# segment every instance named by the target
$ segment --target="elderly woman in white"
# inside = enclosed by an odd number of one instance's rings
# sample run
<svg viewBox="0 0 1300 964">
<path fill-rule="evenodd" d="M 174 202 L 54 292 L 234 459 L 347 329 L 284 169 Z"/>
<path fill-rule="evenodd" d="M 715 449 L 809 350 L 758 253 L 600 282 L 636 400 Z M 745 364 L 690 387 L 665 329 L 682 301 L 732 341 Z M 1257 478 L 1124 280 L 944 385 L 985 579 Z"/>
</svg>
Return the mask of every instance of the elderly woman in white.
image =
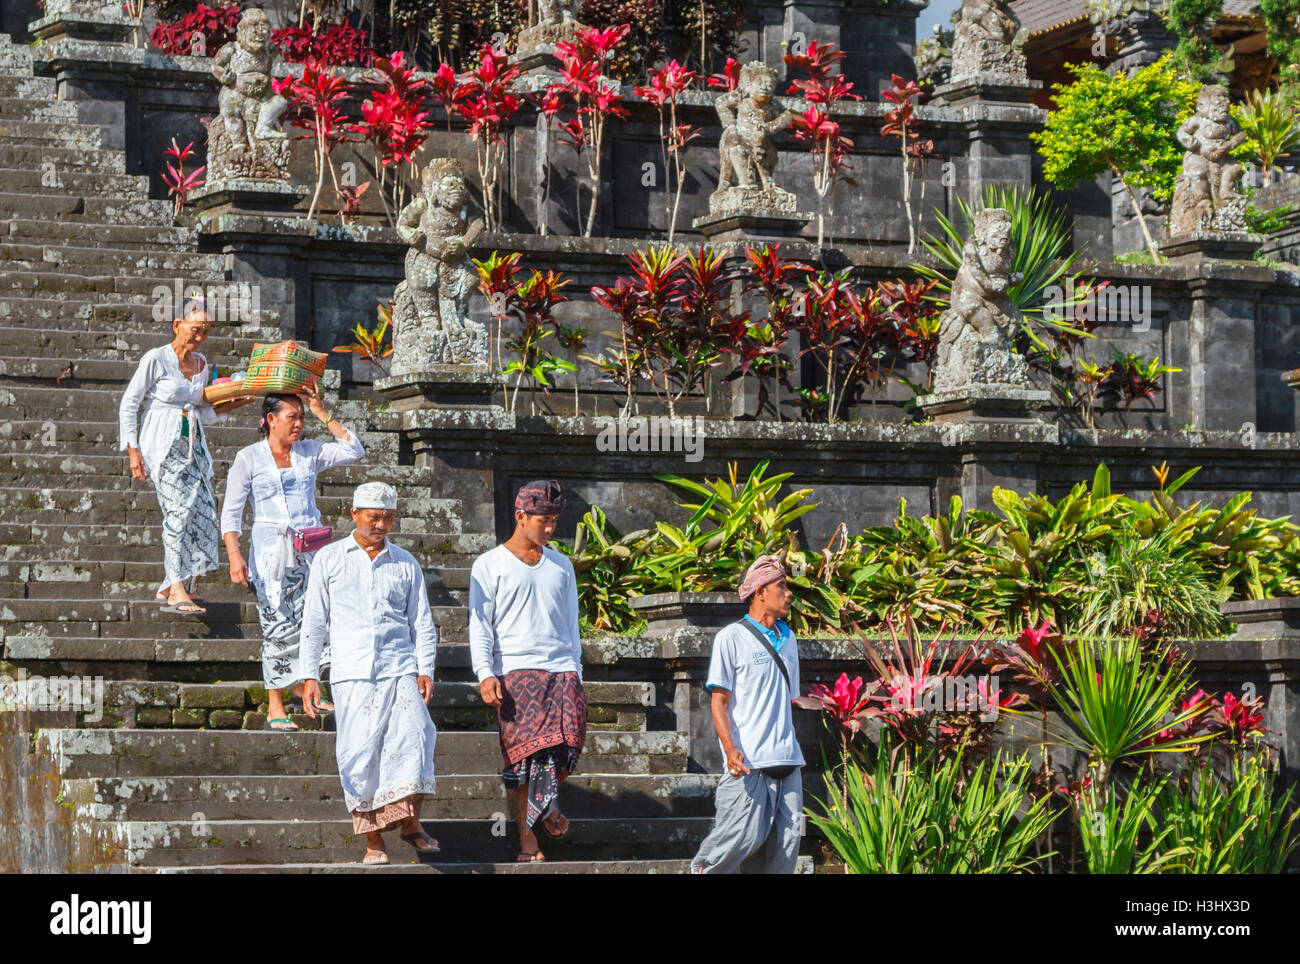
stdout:
<svg viewBox="0 0 1300 964">
<path fill-rule="evenodd" d="M 233 583 L 254 586 L 263 636 L 262 656 L 263 678 L 268 691 L 268 730 L 297 730 L 285 711 L 282 691 L 292 688 L 297 697 L 303 688 L 297 672 L 305 590 L 315 549 L 329 541 L 329 533 L 321 530 L 321 517 L 315 501 L 316 475 L 332 467 L 357 461 L 366 453 L 357 438 L 326 410 L 318 388 L 313 381 L 304 388 L 301 398 L 294 395 L 269 395 L 264 401 L 260 429 L 265 439 L 238 451 L 227 479 L 221 523 Z M 336 439 L 327 443 L 302 438 L 305 406 L 317 417 Z M 250 559 L 247 565 L 239 549 L 243 510 L 251 495 L 253 506 Z"/>
<path fill-rule="evenodd" d="M 152 479 L 163 516 L 162 537 L 165 577 L 156 594 L 168 611 L 199 615 L 207 611 L 191 595 L 192 580 L 219 567 L 216 501 L 213 492 L 213 463 L 202 424 L 224 421 L 226 412 L 248 401 L 237 400 L 214 407 L 203 402 L 203 390 L 213 377 L 212 369 L 198 349 L 207 337 L 211 324 L 202 308 L 193 308 L 173 323 L 173 342 L 146 352 L 128 385 L 119 408 L 120 448 L 128 452 L 130 473 L 138 482 Z M 141 422 L 138 409 L 148 402 Z"/>
</svg>

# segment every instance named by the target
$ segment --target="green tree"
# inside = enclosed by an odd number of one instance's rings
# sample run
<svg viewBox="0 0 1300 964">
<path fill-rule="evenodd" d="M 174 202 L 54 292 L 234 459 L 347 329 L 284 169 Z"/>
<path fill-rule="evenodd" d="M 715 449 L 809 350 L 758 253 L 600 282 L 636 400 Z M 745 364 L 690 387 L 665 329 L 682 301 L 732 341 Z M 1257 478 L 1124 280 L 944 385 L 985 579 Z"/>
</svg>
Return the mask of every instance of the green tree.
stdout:
<svg viewBox="0 0 1300 964">
<path fill-rule="evenodd" d="M 1265 21 L 1268 54 L 1278 62 L 1283 84 L 1294 84 L 1297 79 L 1296 72 L 1300 62 L 1300 0 L 1259 0 L 1258 9 Z"/>
<path fill-rule="evenodd" d="M 1154 242 L 1141 211 L 1135 188 L 1149 188 L 1156 200 L 1170 199 L 1183 154 L 1175 136 L 1179 123 L 1193 111 L 1198 85 L 1180 80 L 1167 55 L 1130 75 L 1120 72 L 1111 76 L 1092 63 L 1068 66 L 1077 79 L 1073 83 L 1054 85 L 1056 108 L 1049 115 L 1044 129 L 1031 135 L 1043 159 L 1043 177 L 1060 188 L 1069 189 L 1106 171 L 1118 178 L 1129 197 L 1154 260 L 1159 261 Z"/>
<path fill-rule="evenodd" d="M 1217 69 L 1231 69 L 1222 61 L 1210 33 L 1212 26 L 1222 14 L 1223 0 L 1171 0 L 1164 18 L 1169 28 L 1180 39 L 1172 55 L 1172 63 L 1185 79 L 1199 83 L 1209 83 Z"/>
</svg>

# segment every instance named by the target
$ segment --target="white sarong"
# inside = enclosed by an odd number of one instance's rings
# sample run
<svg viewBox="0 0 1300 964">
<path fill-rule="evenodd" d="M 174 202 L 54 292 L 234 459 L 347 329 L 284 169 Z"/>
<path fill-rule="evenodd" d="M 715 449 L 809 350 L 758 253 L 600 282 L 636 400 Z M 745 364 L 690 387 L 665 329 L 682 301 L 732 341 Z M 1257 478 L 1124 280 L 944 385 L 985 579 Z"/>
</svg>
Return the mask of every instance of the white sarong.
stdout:
<svg viewBox="0 0 1300 964">
<path fill-rule="evenodd" d="M 426 705 L 419 693 L 415 674 L 376 680 L 348 680 L 332 683 L 336 719 L 336 757 L 348 811 L 373 811 L 412 794 L 432 794 L 435 790 L 434 752 L 437 732 Z"/>
</svg>

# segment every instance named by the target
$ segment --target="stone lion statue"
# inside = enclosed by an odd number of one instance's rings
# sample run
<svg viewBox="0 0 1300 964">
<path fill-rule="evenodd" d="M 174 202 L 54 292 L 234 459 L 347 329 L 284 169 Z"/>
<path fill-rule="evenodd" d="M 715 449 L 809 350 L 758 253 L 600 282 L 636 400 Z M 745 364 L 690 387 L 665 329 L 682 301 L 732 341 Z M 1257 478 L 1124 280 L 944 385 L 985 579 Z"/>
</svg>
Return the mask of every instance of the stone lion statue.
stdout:
<svg viewBox="0 0 1300 964">
<path fill-rule="evenodd" d="M 218 97 L 219 115 L 209 126 L 208 159 L 211 181 L 232 177 L 264 180 L 288 180 L 288 152 L 286 135 L 276 126 L 288 103 L 273 90 L 271 82 L 275 53 L 270 44 L 270 24 L 264 10 L 253 8 L 243 12 L 238 25 L 236 41 L 223 45 L 214 58 L 212 72 L 222 86 Z"/>
<path fill-rule="evenodd" d="M 1011 215 L 1006 209 L 985 209 L 976 214 L 974 229 L 963 250 L 962 263 L 951 288 L 950 307 L 941 317 L 937 361 L 933 387 L 935 393 L 954 391 L 972 384 L 993 384 L 1028 385 L 1028 368 L 1025 358 L 1011 350 L 1022 316 L 1009 297 L 1011 282 Z"/>
<path fill-rule="evenodd" d="M 395 227 L 401 239 L 410 245 L 405 261 L 406 279 L 396 287 L 394 298 L 394 347 L 393 374 L 426 369 L 431 364 L 470 364 L 486 362 L 486 329 L 468 317 L 468 301 L 479 280 L 467 253 L 485 226 L 480 218 L 467 224 L 468 189 L 462 167 L 454 158 L 433 159 L 422 172 L 422 192 L 401 210 Z"/>
<path fill-rule="evenodd" d="M 1027 76 L 1026 58 L 1022 50 L 1024 39 L 1018 20 L 1002 0 L 963 0 L 960 18 L 956 24 L 952 49 L 951 78 L 957 78 L 989 73 L 1008 74 L 1022 79 Z"/>
<path fill-rule="evenodd" d="M 1245 168 L 1231 159 L 1231 152 L 1247 138 L 1230 115 L 1228 89 L 1218 85 L 1206 85 L 1199 91 L 1195 113 L 1180 126 L 1176 137 L 1185 150 L 1180 173 L 1177 177 L 1170 212 L 1169 234 L 1178 235 L 1206 230 L 1225 231 L 1244 231 L 1244 197 L 1237 191 L 1236 183 Z"/>
<path fill-rule="evenodd" d="M 773 176 L 777 161 L 777 154 L 770 136 L 788 126 L 792 116 L 789 110 L 776 112 L 773 105 L 776 83 L 776 71 L 757 61 L 742 65 L 736 88 L 721 95 L 715 100 L 715 108 L 724 126 L 719 143 L 720 170 L 718 188 L 710 200 L 711 210 L 736 204 L 738 200 L 728 193 L 734 188 L 741 188 L 745 196 L 740 203 L 772 207 L 793 206 L 794 197 L 775 185 Z"/>
</svg>

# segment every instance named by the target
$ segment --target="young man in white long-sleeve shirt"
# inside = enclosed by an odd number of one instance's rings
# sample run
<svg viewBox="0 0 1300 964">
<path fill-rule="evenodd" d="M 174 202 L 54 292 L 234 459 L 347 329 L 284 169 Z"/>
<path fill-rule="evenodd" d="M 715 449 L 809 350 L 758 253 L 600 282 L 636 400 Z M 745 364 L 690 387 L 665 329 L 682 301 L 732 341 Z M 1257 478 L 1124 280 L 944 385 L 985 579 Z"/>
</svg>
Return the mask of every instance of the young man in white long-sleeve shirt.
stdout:
<svg viewBox="0 0 1300 964">
<path fill-rule="evenodd" d="M 521 488 L 515 499 L 515 530 L 506 542 L 476 558 L 471 571 L 469 633 L 471 660 L 485 704 L 497 708 L 504 765 L 503 780 L 515 807 L 520 839 L 519 861 L 543 860 L 534 827 L 556 841 L 569 834 L 569 822 L 558 807 L 558 786 L 574 770 L 585 741 L 587 705 L 582 683 L 576 575 L 568 558 L 547 546 L 565 503 L 558 481 L 530 482 Z"/>
</svg>

